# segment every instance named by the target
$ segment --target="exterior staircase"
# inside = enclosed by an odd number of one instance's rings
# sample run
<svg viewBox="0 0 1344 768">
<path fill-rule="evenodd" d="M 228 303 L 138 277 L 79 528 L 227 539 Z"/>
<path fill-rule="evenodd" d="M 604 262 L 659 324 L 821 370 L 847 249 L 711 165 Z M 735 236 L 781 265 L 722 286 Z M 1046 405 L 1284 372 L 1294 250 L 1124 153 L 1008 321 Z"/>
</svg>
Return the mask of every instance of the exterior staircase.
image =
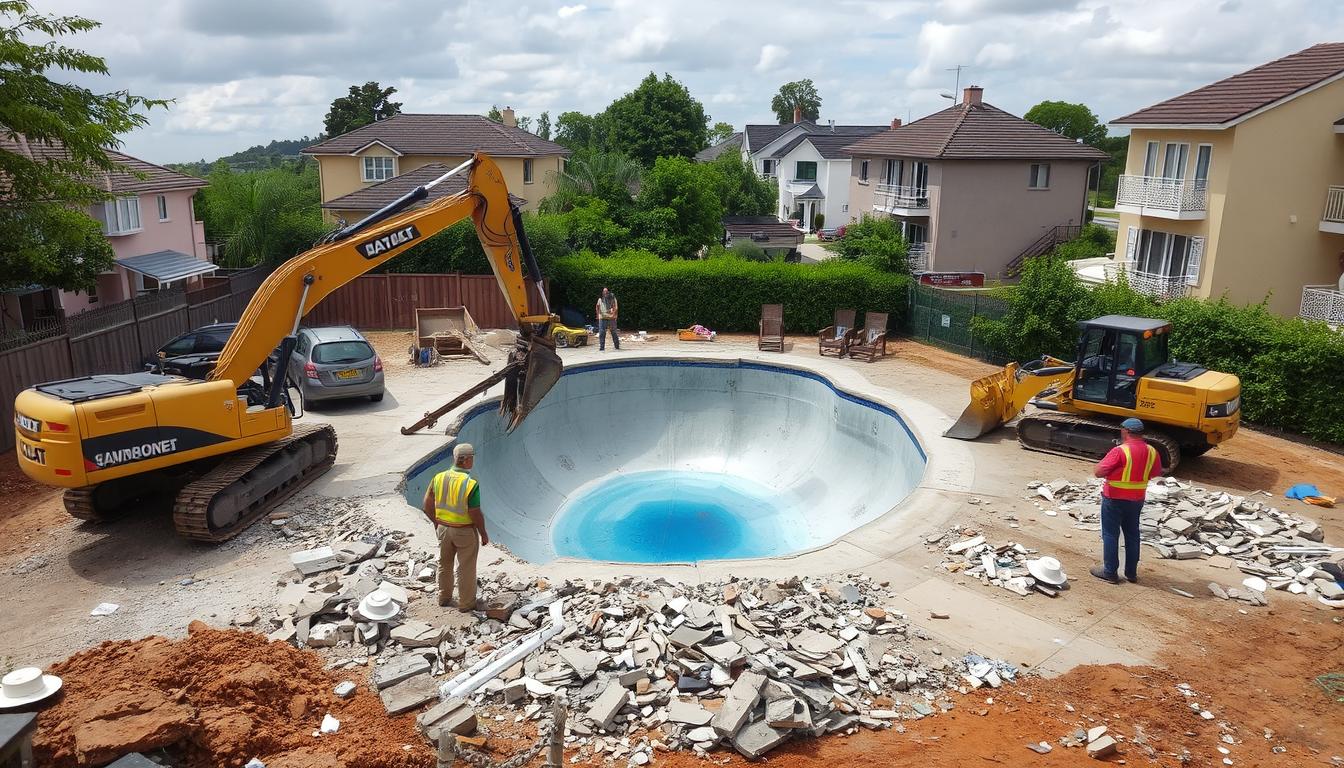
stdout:
<svg viewBox="0 0 1344 768">
<path fill-rule="evenodd" d="M 1004 270 L 1005 275 L 1009 277 L 1017 277 L 1027 259 L 1048 253 L 1058 245 L 1078 237 L 1081 232 L 1081 225 L 1059 225 L 1048 230 L 1036 241 L 1007 263 Z"/>
</svg>

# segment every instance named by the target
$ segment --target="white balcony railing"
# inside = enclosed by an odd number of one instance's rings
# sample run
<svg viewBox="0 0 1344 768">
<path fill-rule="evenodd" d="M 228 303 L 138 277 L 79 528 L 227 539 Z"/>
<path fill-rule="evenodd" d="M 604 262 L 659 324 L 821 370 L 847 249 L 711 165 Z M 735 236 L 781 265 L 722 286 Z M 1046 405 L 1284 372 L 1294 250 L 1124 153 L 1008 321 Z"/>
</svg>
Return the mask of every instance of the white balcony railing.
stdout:
<svg viewBox="0 0 1344 768">
<path fill-rule="evenodd" d="M 907 258 L 909 269 L 913 272 L 927 271 L 928 267 L 928 252 L 927 243 L 920 242 L 910 244 L 908 250 Z"/>
<path fill-rule="evenodd" d="M 1300 307 L 1299 316 L 1304 319 L 1324 321 L 1332 326 L 1344 326 L 1344 292 L 1331 285 L 1310 285 L 1303 288 Z"/>
<path fill-rule="evenodd" d="M 1328 186 L 1324 210 L 1321 220 L 1321 230 L 1339 232 L 1344 225 L 1344 186 Z"/>
<path fill-rule="evenodd" d="M 889 212 L 896 209 L 911 210 L 925 210 L 929 209 L 928 188 L 902 186 L 882 184 L 875 184 L 874 189 L 873 208 Z"/>
<path fill-rule="evenodd" d="M 1119 181 L 1116 202 L 1117 209 L 1141 214 L 1175 218 L 1203 218 L 1207 209 L 1207 186 L 1205 181 L 1145 176 L 1121 175 Z"/>
<path fill-rule="evenodd" d="M 1171 276 L 1137 270 L 1132 263 L 1121 260 L 1105 265 L 1106 279 L 1111 282 L 1118 282 L 1122 275 L 1129 287 L 1138 292 L 1160 299 L 1169 299 L 1182 298 L 1190 295 L 1191 287 L 1187 283 L 1184 275 Z"/>
</svg>

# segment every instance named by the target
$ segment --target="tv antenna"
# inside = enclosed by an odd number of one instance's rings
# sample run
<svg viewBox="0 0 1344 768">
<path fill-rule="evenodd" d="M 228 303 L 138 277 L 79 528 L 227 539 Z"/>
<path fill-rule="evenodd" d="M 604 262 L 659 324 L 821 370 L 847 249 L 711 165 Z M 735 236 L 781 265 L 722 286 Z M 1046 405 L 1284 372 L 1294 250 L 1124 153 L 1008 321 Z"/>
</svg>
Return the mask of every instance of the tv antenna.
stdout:
<svg viewBox="0 0 1344 768">
<path fill-rule="evenodd" d="M 959 64 L 953 67 L 946 68 L 945 71 L 956 71 L 955 87 L 953 93 L 953 100 L 955 100 L 960 91 L 960 76 L 963 69 L 968 69 L 969 65 L 961 65 Z"/>
</svg>

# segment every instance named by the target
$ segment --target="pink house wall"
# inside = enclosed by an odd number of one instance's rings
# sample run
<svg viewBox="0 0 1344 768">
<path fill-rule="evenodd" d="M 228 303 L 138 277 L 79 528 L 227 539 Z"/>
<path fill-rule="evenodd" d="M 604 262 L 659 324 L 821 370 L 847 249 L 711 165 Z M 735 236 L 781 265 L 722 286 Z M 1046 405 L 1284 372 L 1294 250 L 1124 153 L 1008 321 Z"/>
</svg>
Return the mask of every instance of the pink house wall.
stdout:
<svg viewBox="0 0 1344 768">
<path fill-rule="evenodd" d="M 193 256 L 203 261 L 208 261 L 204 238 L 203 223 L 195 220 L 192 207 L 193 190 L 178 190 L 158 193 L 148 192 L 139 194 L 141 231 L 134 234 L 107 237 L 113 249 L 115 258 L 137 256 L 164 250 L 172 250 Z M 119 266 L 114 266 L 112 271 L 100 275 L 98 281 L 98 301 L 91 303 L 86 292 L 61 291 L 62 308 L 67 316 L 92 308 L 125 300 L 135 296 L 135 274 Z M 168 221 L 159 221 L 156 197 L 161 194 L 167 199 Z M 96 209 L 89 213 L 101 221 L 101 211 Z"/>
</svg>

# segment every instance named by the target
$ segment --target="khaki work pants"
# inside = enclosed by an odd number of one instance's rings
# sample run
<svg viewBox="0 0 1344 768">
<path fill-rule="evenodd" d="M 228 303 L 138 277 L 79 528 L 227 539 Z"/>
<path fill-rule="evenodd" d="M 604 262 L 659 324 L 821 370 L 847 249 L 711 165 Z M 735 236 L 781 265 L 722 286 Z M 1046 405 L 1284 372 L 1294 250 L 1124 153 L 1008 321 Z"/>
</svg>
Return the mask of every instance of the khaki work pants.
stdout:
<svg viewBox="0 0 1344 768">
<path fill-rule="evenodd" d="M 450 526 L 437 526 L 436 534 L 439 542 L 438 600 L 443 605 L 452 597 L 454 581 L 454 561 L 456 557 L 458 570 L 457 576 L 459 595 L 458 608 L 465 611 L 474 609 L 476 602 L 477 579 L 476 575 L 479 539 L 476 529 L 471 526 L 454 527 Z"/>
</svg>

